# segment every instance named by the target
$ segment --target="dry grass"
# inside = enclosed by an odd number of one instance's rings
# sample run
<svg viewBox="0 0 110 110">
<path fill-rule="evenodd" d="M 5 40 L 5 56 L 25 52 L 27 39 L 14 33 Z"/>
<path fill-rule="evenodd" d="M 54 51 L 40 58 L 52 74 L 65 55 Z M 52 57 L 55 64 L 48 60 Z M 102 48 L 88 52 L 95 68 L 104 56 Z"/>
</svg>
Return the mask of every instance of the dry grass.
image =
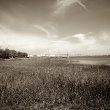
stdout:
<svg viewBox="0 0 110 110">
<path fill-rule="evenodd" d="M 68 64 L 61 62 L 60 63 L 53 61 L 51 63 L 51 60 L 47 58 L 42 59 L 38 58 L 34 59 L 25 59 L 21 60 L 21 59 L 6 61 L 0 61 L 0 110 L 108 110 L 110 109 L 109 104 L 110 106 L 110 67 L 108 66 L 104 66 L 84 65 Z"/>
</svg>

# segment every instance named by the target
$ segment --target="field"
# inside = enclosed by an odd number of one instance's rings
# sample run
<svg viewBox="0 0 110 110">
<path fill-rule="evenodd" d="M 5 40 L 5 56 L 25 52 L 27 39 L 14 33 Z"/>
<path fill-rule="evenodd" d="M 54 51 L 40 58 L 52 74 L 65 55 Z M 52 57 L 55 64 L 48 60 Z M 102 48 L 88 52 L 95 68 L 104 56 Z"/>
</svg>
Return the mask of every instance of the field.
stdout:
<svg viewBox="0 0 110 110">
<path fill-rule="evenodd" d="M 0 110 L 110 110 L 110 66 L 98 65 L 91 65 L 75 64 L 67 63 L 67 60 L 62 60 L 46 58 L 34 58 L 30 59 L 16 59 L 4 61 L 0 60 Z"/>
</svg>

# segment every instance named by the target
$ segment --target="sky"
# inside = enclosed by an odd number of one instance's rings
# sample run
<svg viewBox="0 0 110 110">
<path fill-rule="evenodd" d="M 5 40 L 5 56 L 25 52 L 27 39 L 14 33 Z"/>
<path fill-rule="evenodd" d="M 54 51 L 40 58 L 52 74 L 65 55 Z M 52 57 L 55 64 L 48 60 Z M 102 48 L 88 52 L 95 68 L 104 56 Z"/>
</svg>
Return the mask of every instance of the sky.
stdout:
<svg viewBox="0 0 110 110">
<path fill-rule="evenodd" d="M 0 48 L 6 48 L 13 49 L 26 52 L 33 55 L 36 54 L 59 54 L 59 53 L 63 54 L 67 53 L 67 51 L 71 54 L 109 54 L 110 52 L 110 0 L 0 0 Z"/>
</svg>

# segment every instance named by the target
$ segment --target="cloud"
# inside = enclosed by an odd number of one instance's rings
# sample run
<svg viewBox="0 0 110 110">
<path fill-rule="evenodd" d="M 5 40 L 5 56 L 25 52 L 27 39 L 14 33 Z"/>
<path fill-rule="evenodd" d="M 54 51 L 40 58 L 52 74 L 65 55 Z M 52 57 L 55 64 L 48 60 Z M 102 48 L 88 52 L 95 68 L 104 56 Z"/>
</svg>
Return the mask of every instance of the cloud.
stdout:
<svg viewBox="0 0 110 110">
<path fill-rule="evenodd" d="M 1 23 L 0 25 L 0 32 L 1 30 L 4 31 L 9 31 L 9 29 L 3 25 Z"/>
<path fill-rule="evenodd" d="M 49 39 L 43 38 L 36 35 L 32 35 L 20 33 L 15 33 L 17 32 L 7 29 L 9 30 L 4 30 L 0 29 L 0 47 L 3 48 L 7 48 L 14 49 L 20 51 L 25 51 L 29 53 L 33 54 L 33 50 L 34 51 L 45 49 L 49 47 L 51 40 Z"/>
<path fill-rule="evenodd" d="M 38 29 L 39 30 L 40 30 L 45 33 L 47 37 L 50 37 L 50 32 L 48 30 L 43 27 L 39 25 L 34 25 L 34 27 Z"/>
<path fill-rule="evenodd" d="M 80 48 L 80 50 L 84 50 L 84 49 L 89 50 L 93 51 L 92 50 L 97 53 L 98 50 L 99 52 L 99 49 L 102 53 L 107 51 L 106 50 L 106 49 L 110 49 L 110 37 L 109 39 L 110 33 L 107 31 L 102 31 L 100 32 L 94 33 L 90 32 L 86 34 L 81 33 L 73 35 L 72 38 L 73 36 L 73 40 L 75 38 L 79 39 L 80 42 L 78 43 L 77 41 L 77 44 L 80 44 L 78 45 Z"/>
<path fill-rule="evenodd" d="M 107 54 L 110 52 L 108 51 L 110 48 L 110 46 L 109 41 L 110 43 L 109 36 L 110 34 L 108 32 L 104 31 L 102 33 L 101 31 L 99 35 L 95 33 L 89 32 L 85 34 L 84 33 L 80 33 L 65 37 L 65 38 L 55 41 L 53 41 L 53 42 L 50 49 L 50 54 L 51 52 L 61 54 L 66 54 L 67 52 L 68 51 L 70 55 L 78 54 L 87 55 L 94 55 L 92 54 L 96 55 Z M 55 49 L 54 50 L 54 51 L 51 50 Z M 72 40 L 73 38 L 73 42 Z"/>
<path fill-rule="evenodd" d="M 85 42 L 86 40 L 85 34 L 79 33 L 81 34 L 76 34 L 72 37 L 78 38 L 80 41 Z"/>
<path fill-rule="evenodd" d="M 69 51 L 69 53 L 74 54 L 75 52 L 78 53 L 85 53 L 84 51 L 91 53 L 89 52 L 94 53 L 92 52 L 97 53 L 98 49 L 99 51 L 100 49 L 103 54 L 105 51 L 105 49 L 110 49 L 110 43 L 109 45 L 110 40 L 109 38 L 110 34 L 109 31 L 103 31 L 98 33 L 100 34 L 95 33 L 95 34 L 91 32 L 84 34 L 86 33 L 79 33 L 69 36 L 68 36 L 64 38 L 60 38 L 56 33 L 56 35 L 51 33 L 49 29 L 47 31 L 47 28 L 37 25 L 36 27 L 42 31 L 46 33 L 46 35 L 50 34 L 52 38 L 48 37 L 50 38 L 45 37 L 41 37 L 37 35 L 22 33 L 17 33 L 14 31 L 10 30 L 6 27 L 2 25 L 0 25 L 0 46 L 4 48 L 10 47 L 8 48 L 12 49 L 16 49 L 21 51 L 25 51 L 32 54 L 48 53 L 49 50 L 50 54 L 56 54 L 60 52 L 62 54 L 66 54 L 67 51 Z M 55 40 L 53 37 L 54 35 L 56 38 Z"/>
<path fill-rule="evenodd" d="M 69 36 L 68 36 L 62 39 L 62 40 L 67 41 L 71 44 L 71 47 L 70 48 L 74 50 L 83 51 L 87 49 L 88 50 L 94 49 L 98 48 L 99 44 L 96 43 L 96 39 L 97 40 L 92 34 L 93 33 L 82 34 L 84 33 L 80 33 L 76 34 L 73 35 Z"/>
<path fill-rule="evenodd" d="M 56 9 L 54 13 L 54 15 L 58 15 L 62 13 L 64 14 L 67 8 L 72 5 L 74 4 L 78 4 L 83 8 L 86 10 L 87 10 L 86 6 L 81 2 L 86 0 L 57 0 Z"/>
<path fill-rule="evenodd" d="M 110 34 L 109 30 L 107 31 L 102 31 L 100 32 L 95 36 L 97 40 L 97 43 L 104 46 L 109 46 L 110 48 Z"/>
<path fill-rule="evenodd" d="M 33 25 L 34 27 L 35 28 L 41 31 L 47 35 L 45 36 L 49 39 L 55 39 L 59 38 L 59 35 L 57 33 L 56 24 L 55 24 L 52 22 L 48 22 L 43 25 L 44 26 L 38 25 Z"/>
<path fill-rule="evenodd" d="M 47 38 L 54 38 L 58 37 L 56 34 L 57 31 L 55 27 L 51 24 L 46 24 L 45 26 L 35 25 L 34 26 L 35 28 L 45 33 Z"/>
<path fill-rule="evenodd" d="M 95 38 L 90 34 L 84 34 L 81 33 L 73 35 L 73 38 L 78 38 L 80 42 L 81 45 L 82 43 L 82 46 L 87 46 L 87 48 L 92 48 L 96 43 L 96 38 Z"/>
<path fill-rule="evenodd" d="M 57 28 L 57 24 L 56 24 L 53 22 L 49 22 L 45 23 L 46 30 L 47 28 L 50 32 L 51 30 L 51 33 L 55 33 L 54 34 L 58 32 Z"/>
</svg>

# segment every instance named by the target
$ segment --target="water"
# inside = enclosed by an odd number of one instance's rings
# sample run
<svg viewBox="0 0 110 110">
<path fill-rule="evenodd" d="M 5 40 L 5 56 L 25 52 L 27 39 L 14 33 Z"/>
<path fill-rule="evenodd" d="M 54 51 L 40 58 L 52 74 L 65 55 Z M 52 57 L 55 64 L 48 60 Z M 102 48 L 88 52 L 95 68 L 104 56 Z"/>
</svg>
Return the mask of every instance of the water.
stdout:
<svg viewBox="0 0 110 110">
<path fill-rule="evenodd" d="M 74 57 L 76 58 L 72 58 L 70 61 L 70 62 L 80 64 L 85 64 L 98 65 L 110 65 L 110 57 Z"/>
</svg>

